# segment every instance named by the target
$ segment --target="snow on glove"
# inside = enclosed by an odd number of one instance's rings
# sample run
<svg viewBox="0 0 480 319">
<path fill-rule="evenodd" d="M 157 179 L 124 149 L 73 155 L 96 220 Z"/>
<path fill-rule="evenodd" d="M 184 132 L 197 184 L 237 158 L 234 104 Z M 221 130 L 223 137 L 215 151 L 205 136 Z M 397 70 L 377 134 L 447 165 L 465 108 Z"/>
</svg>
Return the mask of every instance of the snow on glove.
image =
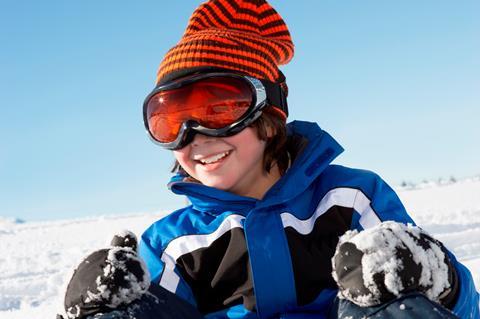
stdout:
<svg viewBox="0 0 480 319">
<path fill-rule="evenodd" d="M 339 296 L 345 298 L 358 305 L 363 307 L 379 305 L 411 291 L 419 291 L 425 294 L 429 299 L 451 308 L 455 301 L 458 281 L 455 269 L 449 259 L 445 249 L 441 243 L 431 237 L 420 228 L 395 222 L 389 221 L 380 224 L 372 228 L 359 232 L 355 230 L 346 232 L 339 240 L 334 257 L 332 258 L 333 276 L 339 288 Z"/>
<path fill-rule="evenodd" d="M 64 305 L 67 318 L 83 318 L 98 313 L 108 312 L 121 306 L 127 305 L 143 296 L 150 286 L 150 277 L 146 267 L 143 262 L 137 255 L 137 240 L 135 235 L 129 231 L 125 231 L 113 237 L 110 248 L 97 250 L 85 258 L 77 267 L 67 287 Z"/>
</svg>

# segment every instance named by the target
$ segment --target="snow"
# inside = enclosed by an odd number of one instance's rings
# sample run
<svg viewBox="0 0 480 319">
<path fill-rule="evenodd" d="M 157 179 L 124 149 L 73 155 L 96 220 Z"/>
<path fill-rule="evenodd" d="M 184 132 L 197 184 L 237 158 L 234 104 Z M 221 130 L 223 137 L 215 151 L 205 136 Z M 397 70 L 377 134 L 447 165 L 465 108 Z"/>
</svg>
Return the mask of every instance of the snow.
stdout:
<svg viewBox="0 0 480 319">
<path fill-rule="evenodd" d="M 25 222 L 21 220 L 0 218 L 0 319 L 23 319 L 27 318 L 44 319 L 54 318 L 62 305 L 66 284 L 74 269 L 86 255 L 97 249 L 109 247 L 113 234 L 129 229 L 139 236 L 146 227 L 166 213 L 165 212 L 137 214 L 118 216 L 106 216 L 45 222 Z M 477 289 L 480 287 L 480 177 L 452 183 L 428 184 L 417 187 L 399 188 L 397 193 L 418 225 L 444 243 L 473 274 Z"/>
<path fill-rule="evenodd" d="M 0 256 L 0 319 L 20 319 L 31 318 L 40 319 L 55 318 L 55 314 L 60 312 L 66 286 L 75 268 L 88 254 L 98 249 L 109 247 L 112 236 L 127 228 L 137 234 L 141 234 L 145 228 L 166 213 L 140 214 L 124 216 L 104 216 L 93 218 L 89 218 L 48 222 L 27 222 L 20 224 L 0 221 L 0 245 L 2 254 Z"/>
<path fill-rule="evenodd" d="M 451 184 L 447 185 L 436 185 L 419 189 L 398 191 L 399 196 L 406 208 L 417 224 L 444 244 L 472 273 L 477 289 L 480 290 L 480 177 L 475 177 Z"/>
</svg>

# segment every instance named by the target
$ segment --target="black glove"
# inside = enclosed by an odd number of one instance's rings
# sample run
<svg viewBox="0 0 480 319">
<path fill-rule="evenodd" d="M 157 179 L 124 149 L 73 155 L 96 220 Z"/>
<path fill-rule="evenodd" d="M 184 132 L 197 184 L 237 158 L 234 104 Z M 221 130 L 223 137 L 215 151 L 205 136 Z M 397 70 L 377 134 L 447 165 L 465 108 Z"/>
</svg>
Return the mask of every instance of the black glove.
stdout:
<svg viewBox="0 0 480 319">
<path fill-rule="evenodd" d="M 150 285 L 150 278 L 144 262 L 137 256 L 137 239 L 133 233 L 126 231 L 121 234 L 114 236 L 111 242 L 112 247 L 95 251 L 83 260 L 76 269 L 68 285 L 65 297 L 65 318 L 72 319 L 202 319 L 201 315 L 192 305 L 160 286 L 155 284 Z M 58 314 L 56 319 L 65 319 L 62 315 Z"/>
<path fill-rule="evenodd" d="M 431 300 L 440 303 L 448 308 L 452 308 L 455 302 L 458 289 L 458 280 L 456 272 L 447 255 L 446 250 L 442 244 L 425 233 L 421 228 L 394 222 L 384 222 L 375 227 L 360 232 L 356 231 L 349 231 L 340 238 L 334 257 L 332 258 L 333 276 L 339 287 L 339 296 L 345 298 L 358 305 L 363 307 L 379 305 L 409 292 L 416 291 L 422 292 Z"/>
<path fill-rule="evenodd" d="M 149 274 L 144 264 L 139 258 L 136 251 L 137 243 L 136 237 L 133 233 L 127 231 L 114 237 L 111 243 L 112 247 L 98 250 L 89 255 L 79 264 L 70 281 L 67 288 L 64 305 L 67 318 L 83 318 L 96 313 L 104 313 L 128 304 L 140 298 L 148 289 L 150 285 L 150 279 Z"/>
</svg>

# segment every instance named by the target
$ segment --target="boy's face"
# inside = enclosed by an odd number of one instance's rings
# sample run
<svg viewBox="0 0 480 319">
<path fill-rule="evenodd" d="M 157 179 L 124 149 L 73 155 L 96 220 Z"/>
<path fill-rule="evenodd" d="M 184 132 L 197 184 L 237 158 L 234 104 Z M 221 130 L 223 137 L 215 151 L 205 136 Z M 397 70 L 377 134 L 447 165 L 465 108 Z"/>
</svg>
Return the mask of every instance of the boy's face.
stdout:
<svg viewBox="0 0 480 319">
<path fill-rule="evenodd" d="M 265 191 L 264 186 L 272 176 L 264 172 L 263 163 L 263 157 L 266 145 L 266 142 L 258 138 L 256 130 L 252 127 L 248 127 L 235 135 L 227 137 L 211 137 L 199 134 L 196 134 L 193 141 L 183 148 L 172 152 L 184 170 L 191 176 L 205 185 L 232 192 L 239 195 L 257 198 L 262 197 Z"/>
</svg>

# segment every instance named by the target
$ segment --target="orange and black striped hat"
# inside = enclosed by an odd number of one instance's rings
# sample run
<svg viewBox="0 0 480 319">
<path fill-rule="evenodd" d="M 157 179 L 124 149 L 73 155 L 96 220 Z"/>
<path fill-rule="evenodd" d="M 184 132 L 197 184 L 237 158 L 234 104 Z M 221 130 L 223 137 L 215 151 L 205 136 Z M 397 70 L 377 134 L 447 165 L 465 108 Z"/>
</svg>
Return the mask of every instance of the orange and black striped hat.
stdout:
<svg viewBox="0 0 480 319">
<path fill-rule="evenodd" d="M 198 7 L 191 16 L 186 30 L 179 43 L 169 50 L 161 63 L 157 76 L 157 85 L 189 70 L 207 67 L 225 69 L 239 72 L 257 78 L 275 82 L 283 77 L 277 66 L 290 62 L 294 52 L 294 46 L 287 26 L 282 18 L 271 5 L 264 0 L 209 0 Z"/>
</svg>

